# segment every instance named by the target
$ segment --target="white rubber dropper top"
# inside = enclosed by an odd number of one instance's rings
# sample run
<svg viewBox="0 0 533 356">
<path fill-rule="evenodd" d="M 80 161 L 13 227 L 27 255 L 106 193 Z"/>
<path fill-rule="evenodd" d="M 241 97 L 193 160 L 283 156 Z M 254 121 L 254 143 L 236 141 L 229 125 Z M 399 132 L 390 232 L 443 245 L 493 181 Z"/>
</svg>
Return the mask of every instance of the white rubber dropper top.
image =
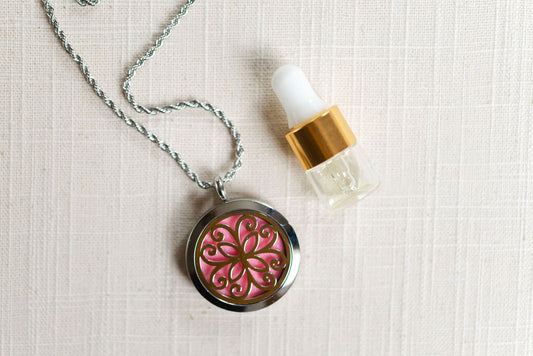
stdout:
<svg viewBox="0 0 533 356">
<path fill-rule="evenodd" d="M 286 112 L 289 126 L 291 128 L 301 122 L 306 120 L 331 107 L 321 99 L 316 94 L 302 70 L 298 67 L 294 65 L 286 65 L 277 69 L 272 78 L 272 85 L 273 89 Z"/>
</svg>

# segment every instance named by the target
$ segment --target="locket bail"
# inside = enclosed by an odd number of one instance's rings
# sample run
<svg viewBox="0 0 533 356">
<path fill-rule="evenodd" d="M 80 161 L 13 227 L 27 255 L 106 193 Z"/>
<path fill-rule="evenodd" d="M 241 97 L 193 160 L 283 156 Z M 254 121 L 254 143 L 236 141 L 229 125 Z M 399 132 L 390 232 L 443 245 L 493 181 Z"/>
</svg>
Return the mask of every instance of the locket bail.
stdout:
<svg viewBox="0 0 533 356">
<path fill-rule="evenodd" d="M 226 192 L 222 178 L 219 177 L 215 179 L 215 183 L 214 187 L 219 197 L 223 202 L 227 202 L 228 200 L 228 196 Z"/>
</svg>

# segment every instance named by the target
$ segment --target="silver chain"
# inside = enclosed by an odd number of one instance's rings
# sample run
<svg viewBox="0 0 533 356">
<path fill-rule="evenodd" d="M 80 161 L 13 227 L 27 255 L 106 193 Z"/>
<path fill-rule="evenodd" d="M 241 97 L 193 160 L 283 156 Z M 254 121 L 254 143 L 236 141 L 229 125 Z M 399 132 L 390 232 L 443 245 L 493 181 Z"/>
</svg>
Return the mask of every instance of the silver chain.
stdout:
<svg viewBox="0 0 533 356">
<path fill-rule="evenodd" d="M 163 42 L 170 34 L 172 30 L 179 22 L 196 0 L 187 0 L 173 19 L 143 56 L 139 58 L 136 62 L 128 71 L 122 88 L 125 96 L 128 101 L 137 112 L 146 114 L 155 115 L 159 113 L 169 113 L 175 110 L 182 110 L 188 108 L 200 108 L 213 114 L 224 124 L 229 131 L 235 147 L 235 160 L 232 167 L 220 180 L 224 183 L 231 181 L 242 164 L 242 156 L 244 152 L 239 134 L 233 124 L 225 115 L 223 111 L 206 102 L 196 100 L 184 101 L 159 107 L 148 107 L 138 104 L 130 90 L 132 80 L 136 72 L 146 61 L 150 59 L 161 46 Z M 81 56 L 76 53 L 60 26 L 54 14 L 54 9 L 49 0 L 41 0 L 54 31 L 66 51 L 79 66 L 82 73 L 87 81 L 94 91 L 115 114 L 124 121 L 126 125 L 134 128 L 141 134 L 154 143 L 171 157 L 187 175 L 191 179 L 202 189 L 216 188 L 216 181 L 205 181 L 200 179 L 197 173 L 193 171 L 177 152 L 173 151 L 168 144 L 130 117 L 112 100 L 107 96 L 93 77 Z M 75 0 L 82 6 L 90 5 L 95 7 L 101 0 Z"/>
</svg>

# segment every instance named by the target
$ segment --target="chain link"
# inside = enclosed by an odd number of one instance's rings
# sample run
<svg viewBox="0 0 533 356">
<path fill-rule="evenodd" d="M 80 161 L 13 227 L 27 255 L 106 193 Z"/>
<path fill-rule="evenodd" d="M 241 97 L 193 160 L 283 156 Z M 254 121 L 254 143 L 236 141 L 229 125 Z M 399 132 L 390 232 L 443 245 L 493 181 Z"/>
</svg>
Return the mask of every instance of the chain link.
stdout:
<svg viewBox="0 0 533 356">
<path fill-rule="evenodd" d="M 75 0 L 82 6 L 84 6 L 89 5 L 94 6 L 98 4 L 99 4 L 100 0 Z"/>
<path fill-rule="evenodd" d="M 242 156 L 244 152 L 240 136 L 233 124 L 225 115 L 223 111 L 206 102 L 196 100 L 186 101 L 181 101 L 175 104 L 152 107 L 147 107 L 137 103 L 134 96 L 131 92 L 131 82 L 136 72 L 146 61 L 150 59 L 161 46 L 163 42 L 170 34 L 173 28 L 178 25 L 181 19 L 196 0 L 187 0 L 173 19 L 143 56 L 139 58 L 136 62 L 128 71 L 122 89 L 127 100 L 138 113 L 154 115 L 160 113 L 164 114 L 189 108 L 200 108 L 211 113 L 221 121 L 229 131 L 235 147 L 235 160 L 232 167 L 221 179 L 224 183 L 231 181 L 242 165 Z M 82 57 L 78 55 L 67 39 L 54 14 L 54 9 L 49 0 L 41 0 L 54 31 L 66 51 L 79 66 L 83 75 L 98 97 L 100 97 L 111 110 L 129 126 L 134 128 L 141 134 L 154 143 L 174 160 L 190 179 L 194 181 L 199 187 L 204 189 L 215 188 L 215 181 L 205 181 L 200 179 L 197 173 L 193 171 L 177 152 L 173 151 L 169 145 L 142 125 L 130 117 L 112 100 L 104 92 L 91 74 Z M 101 0 L 75 0 L 82 6 L 90 5 L 95 7 Z"/>
</svg>

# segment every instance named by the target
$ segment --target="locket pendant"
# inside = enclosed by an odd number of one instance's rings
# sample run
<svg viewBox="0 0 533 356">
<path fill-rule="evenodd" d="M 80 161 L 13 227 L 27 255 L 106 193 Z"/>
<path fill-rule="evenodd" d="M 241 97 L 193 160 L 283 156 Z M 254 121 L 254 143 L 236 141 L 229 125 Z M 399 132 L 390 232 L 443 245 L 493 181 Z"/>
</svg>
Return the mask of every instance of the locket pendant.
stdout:
<svg viewBox="0 0 533 356">
<path fill-rule="evenodd" d="M 57 37 L 66 51 L 82 69 L 82 74 L 98 96 L 124 123 L 155 144 L 170 156 L 186 174 L 193 181 L 201 188 L 215 187 L 223 202 L 205 213 L 191 232 L 186 250 L 187 269 L 196 287 L 203 296 L 217 306 L 234 311 L 250 311 L 259 309 L 271 304 L 281 297 L 293 283 L 298 270 L 300 259 L 298 242 L 294 231 L 283 216 L 268 205 L 252 200 L 228 200 L 223 188 L 222 179 L 217 179 L 214 184 L 200 179 L 179 154 L 160 138 L 134 119 L 128 116 L 102 89 L 89 70 L 82 57 L 77 54 L 58 22 L 54 14 L 54 9 L 49 0 L 42 0 L 43 6 Z M 229 132 L 235 147 L 235 159 L 232 167 L 224 176 L 226 181 L 231 180 L 242 164 L 243 149 L 239 132 L 223 111 L 206 102 L 193 99 L 155 107 L 139 105 L 130 91 L 131 81 L 137 71 L 160 47 L 171 31 L 181 20 L 195 0 L 188 0 L 180 9 L 152 46 L 135 63 L 128 71 L 123 86 L 124 92 L 129 102 L 137 112 L 149 114 L 167 113 L 188 108 L 199 108 L 211 113 L 222 122 Z M 99 0 L 77 0 L 82 5 L 87 4 L 96 5 Z"/>
<path fill-rule="evenodd" d="M 294 230 L 280 213 L 264 203 L 248 199 L 228 200 L 221 183 L 218 179 L 216 189 L 223 202 L 210 209 L 200 218 L 190 234 L 186 250 L 187 271 L 196 288 L 208 301 L 217 306 L 228 310 L 241 312 L 258 310 L 272 304 L 284 295 L 295 280 L 298 271 L 300 260 L 299 244 Z"/>
</svg>

